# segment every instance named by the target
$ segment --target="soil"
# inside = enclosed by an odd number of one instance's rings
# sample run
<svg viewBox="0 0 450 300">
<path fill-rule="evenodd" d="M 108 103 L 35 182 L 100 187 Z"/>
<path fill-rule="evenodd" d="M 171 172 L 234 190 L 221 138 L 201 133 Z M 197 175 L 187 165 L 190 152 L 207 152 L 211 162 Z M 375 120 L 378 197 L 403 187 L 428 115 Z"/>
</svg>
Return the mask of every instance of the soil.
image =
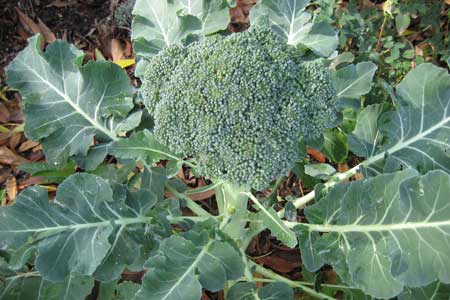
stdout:
<svg viewBox="0 0 450 300">
<path fill-rule="evenodd" d="M 4 0 L 0 0 L 0 74 L 3 83 L 4 77 L 4 69 L 17 53 L 25 47 L 27 43 L 27 38 L 34 34 L 28 31 L 24 27 L 20 21 L 16 10 L 17 8 L 37 23 L 39 18 L 58 38 L 65 39 L 80 48 L 92 49 L 98 42 L 99 32 L 103 36 L 107 33 L 111 17 L 111 0 L 22 0 L 18 1 Z"/>
</svg>

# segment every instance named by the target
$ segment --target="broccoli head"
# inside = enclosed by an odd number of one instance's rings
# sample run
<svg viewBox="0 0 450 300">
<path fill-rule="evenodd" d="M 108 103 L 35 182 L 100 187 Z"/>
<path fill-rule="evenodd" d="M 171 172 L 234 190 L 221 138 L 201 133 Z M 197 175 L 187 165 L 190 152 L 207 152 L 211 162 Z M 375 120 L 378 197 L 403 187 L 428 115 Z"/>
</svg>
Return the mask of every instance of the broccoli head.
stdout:
<svg viewBox="0 0 450 300">
<path fill-rule="evenodd" d="M 297 49 L 283 42 L 270 30 L 256 29 L 242 33 L 234 34 L 226 37 L 212 36 L 185 47 L 174 45 L 161 52 L 152 59 L 150 66 L 143 79 L 142 93 L 146 106 L 155 118 L 154 132 L 158 140 L 175 152 L 196 158 L 201 174 L 214 179 L 222 179 L 235 184 L 246 185 L 256 189 L 264 188 L 275 178 L 288 171 L 297 157 L 298 150 L 297 143 L 299 136 L 316 137 L 336 119 L 336 96 L 328 75 L 328 71 L 321 60 L 304 61 Z"/>
</svg>

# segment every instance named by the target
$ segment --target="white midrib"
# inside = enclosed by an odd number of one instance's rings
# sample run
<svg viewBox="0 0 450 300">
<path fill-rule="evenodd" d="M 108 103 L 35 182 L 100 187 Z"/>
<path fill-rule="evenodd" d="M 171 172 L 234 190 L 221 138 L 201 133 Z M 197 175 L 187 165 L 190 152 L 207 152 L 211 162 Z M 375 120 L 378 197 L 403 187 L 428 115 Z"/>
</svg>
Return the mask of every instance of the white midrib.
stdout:
<svg viewBox="0 0 450 300">
<path fill-rule="evenodd" d="M 294 2 L 294 6 L 292 12 L 290 28 L 288 39 L 288 44 L 293 44 L 294 40 L 294 32 L 295 16 L 296 6 L 296 2 Z"/>
<path fill-rule="evenodd" d="M 348 225 L 333 225 L 311 224 L 305 223 L 301 225 L 308 227 L 310 231 L 325 232 L 334 232 L 338 233 L 359 232 L 363 233 L 374 232 L 384 232 L 388 231 L 411 230 L 415 230 L 423 228 L 437 228 L 446 226 L 450 226 L 450 219 L 445 221 L 431 222 L 426 223 L 422 222 L 409 222 L 397 224 L 383 224 L 361 225 L 350 224 Z"/>
<path fill-rule="evenodd" d="M 135 224 L 140 223 L 146 223 L 152 218 L 148 217 L 138 217 L 134 218 L 128 218 L 116 219 L 99 222 L 88 223 L 80 224 L 67 225 L 61 226 L 45 227 L 33 229 L 34 228 L 19 230 L 0 230 L 0 233 L 22 233 L 31 232 L 35 233 L 44 232 L 50 232 L 55 231 L 53 232 L 72 230 L 78 230 L 90 228 L 104 227 L 114 225 L 118 226 L 123 225 Z"/>
<path fill-rule="evenodd" d="M 213 240 L 210 240 L 203 248 L 196 258 L 185 272 L 179 278 L 172 286 L 161 300 L 165 300 L 172 295 L 173 292 L 189 274 L 194 271 L 194 269 L 198 264 L 203 257 L 207 252 L 209 248 L 213 242 Z"/>
<path fill-rule="evenodd" d="M 21 62 L 22 64 L 23 65 L 43 82 L 47 85 L 53 90 L 61 97 L 78 113 L 89 122 L 97 129 L 105 134 L 114 141 L 120 140 L 119 139 L 114 133 L 110 131 L 99 123 L 98 122 L 97 120 L 93 119 L 88 115 L 65 94 L 63 93 L 57 88 L 47 80 L 45 79 L 38 73 L 23 62 Z M 63 78 L 63 83 L 65 79 Z"/>
<path fill-rule="evenodd" d="M 167 153 L 163 151 L 152 148 L 146 147 L 139 147 L 135 146 L 133 147 L 127 146 L 121 147 L 115 146 L 114 149 L 117 150 L 127 151 L 128 150 L 140 150 L 152 152 L 160 154 L 172 159 L 179 161 L 183 159 Z"/>
<path fill-rule="evenodd" d="M 369 70 L 369 71 L 363 74 L 357 79 L 350 84 L 345 88 L 342 90 L 338 92 L 337 96 L 339 97 L 345 92 L 355 85 L 360 81 L 364 79 L 368 75 L 373 71 L 371 70 Z"/>
<path fill-rule="evenodd" d="M 160 29 L 161 29 L 161 34 L 163 35 L 164 41 L 168 47 L 169 45 L 170 47 L 170 41 L 168 37 L 166 32 L 165 31 L 161 21 L 156 11 L 155 10 L 152 5 L 151 6 L 147 0 L 146 2 L 148 6 L 152 12 Z"/>
</svg>

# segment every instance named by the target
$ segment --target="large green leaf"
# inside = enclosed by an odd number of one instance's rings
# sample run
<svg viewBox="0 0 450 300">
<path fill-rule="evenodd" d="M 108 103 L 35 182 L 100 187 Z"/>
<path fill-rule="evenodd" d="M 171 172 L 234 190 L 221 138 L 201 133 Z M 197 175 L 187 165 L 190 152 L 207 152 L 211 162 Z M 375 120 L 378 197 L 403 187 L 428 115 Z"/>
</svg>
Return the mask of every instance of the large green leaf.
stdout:
<svg viewBox="0 0 450 300">
<path fill-rule="evenodd" d="M 134 104 L 131 98 L 131 86 L 127 74 L 118 66 L 111 62 L 90 62 L 82 67 L 83 56 L 82 52 L 66 42 L 59 40 L 48 46 L 45 52 L 40 51 L 40 36 L 34 36 L 29 41 L 29 46 L 14 59 L 7 69 L 7 83 L 13 88 L 17 89 L 22 94 L 25 117 L 25 134 L 32 140 L 41 142 L 48 161 L 55 164 L 64 164 L 70 155 L 86 155 L 89 148 L 93 142 L 93 137 L 97 136 L 97 140 L 110 141 L 116 140 L 124 127 L 131 128 L 138 125 L 134 119 L 129 124 L 127 117 Z"/>
<path fill-rule="evenodd" d="M 157 201 L 157 195 L 145 189 L 135 193 L 130 193 L 121 186 L 115 185 L 113 190 L 104 179 L 93 175 L 78 173 L 70 177 L 60 185 L 54 201 L 49 203 L 46 189 L 39 187 L 30 187 L 18 196 L 13 206 L 0 208 L 0 247 L 15 249 L 31 242 L 37 248 L 38 252 L 35 264 L 37 269 L 46 280 L 57 281 L 62 281 L 69 273 L 74 272 L 84 275 L 92 275 L 98 268 L 109 272 L 100 272 L 95 274 L 98 279 L 108 281 L 118 277 L 125 266 L 132 263 L 138 258 L 143 241 L 147 232 L 143 223 L 149 223 L 152 218 L 146 216 Z"/>
<path fill-rule="evenodd" d="M 301 243 L 302 251 L 310 247 L 310 253 L 303 257 L 304 265 L 313 271 L 322 265 L 317 260 L 330 264 L 349 285 L 359 288 L 371 296 L 384 299 L 396 296 L 406 287 L 423 287 L 437 280 L 446 283 L 450 283 L 450 209 L 448 198 L 450 191 L 450 176 L 442 171 L 432 171 L 420 177 L 416 171 L 410 169 L 406 171 L 382 175 L 362 181 L 339 185 L 316 204 L 305 209 L 305 213 L 310 223 L 297 226 L 301 236 L 305 237 L 307 232 L 325 232 L 321 236 L 315 235 L 305 244 Z M 312 258 L 315 254 L 318 258 Z"/>
<path fill-rule="evenodd" d="M 327 57 L 334 52 L 338 44 L 338 39 L 337 34 L 331 25 L 322 22 L 318 23 L 311 21 L 311 14 L 305 11 L 306 6 L 309 4 L 310 0 L 287 0 L 283 1 L 273 0 L 262 0 L 251 10 L 251 21 L 259 25 L 268 26 L 285 39 L 288 44 L 296 46 L 302 45 L 312 50 L 318 55 Z"/>
<path fill-rule="evenodd" d="M 61 283 L 53 283 L 45 280 L 37 274 L 33 273 L 19 273 L 12 272 L 6 277 L 0 279 L 0 300 L 85 300 L 90 293 L 94 285 L 94 280 L 88 276 L 80 276 L 71 274 Z"/>
<path fill-rule="evenodd" d="M 201 293 L 202 287 L 212 291 L 217 291 L 223 289 L 224 285 L 227 280 L 233 280 L 238 278 L 243 275 L 244 269 L 244 265 L 243 260 L 238 251 L 228 243 L 210 238 L 206 231 L 198 235 L 192 232 L 184 237 L 175 235 L 163 240 L 160 246 L 160 254 L 152 257 L 148 260 L 147 265 L 152 270 L 144 277 L 142 287 L 136 296 L 135 300 L 197 300 L 201 298 Z"/>
<path fill-rule="evenodd" d="M 139 76 L 145 72 L 150 58 L 166 47 L 175 44 L 181 44 L 186 37 L 190 34 L 198 34 L 205 35 L 213 33 L 226 28 L 230 20 L 229 17 L 228 6 L 226 0 L 137 0 L 133 12 L 135 16 L 132 27 L 132 38 L 137 56 L 141 58 L 136 69 L 136 74 Z"/>
<path fill-rule="evenodd" d="M 351 150 L 369 158 L 363 164 L 371 173 L 378 174 L 384 172 L 389 172 L 410 167 L 418 169 L 421 173 L 429 170 L 440 169 L 450 174 L 450 76 L 446 70 L 427 63 L 420 65 L 408 74 L 404 80 L 397 86 L 395 104 L 398 108 L 394 111 L 388 112 L 377 118 L 375 107 L 368 107 L 362 112 L 371 118 L 359 118 L 357 126 L 350 138 Z M 361 145 L 368 150 L 362 150 Z"/>
</svg>

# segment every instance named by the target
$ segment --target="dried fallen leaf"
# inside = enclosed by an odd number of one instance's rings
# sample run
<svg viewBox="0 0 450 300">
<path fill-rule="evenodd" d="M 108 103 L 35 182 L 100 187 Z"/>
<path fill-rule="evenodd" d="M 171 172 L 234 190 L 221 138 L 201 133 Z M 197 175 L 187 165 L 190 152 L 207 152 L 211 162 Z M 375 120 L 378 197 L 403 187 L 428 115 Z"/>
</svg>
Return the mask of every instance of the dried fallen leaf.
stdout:
<svg viewBox="0 0 450 300">
<path fill-rule="evenodd" d="M 124 50 L 121 42 L 117 39 L 112 39 L 111 42 L 111 53 L 113 61 L 118 61 L 124 58 Z"/>
<path fill-rule="evenodd" d="M 11 173 L 11 169 L 7 167 L 5 168 L 0 168 L 0 183 L 4 182 L 9 176 Z"/>
<path fill-rule="evenodd" d="M 17 7 L 16 6 L 16 11 L 18 15 L 20 21 L 24 27 L 28 30 L 33 32 L 34 34 L 41 33 L 41 30 L 39 26 L 30 18 Z"/>
<path fill-rule="evenodd" d="M 243 10 L 239 7 L 236 6 L 236 7 L 230 9 L 230 13 L 231 19 L 233 23 L 240 23 L 245 24 L 249 22 L 249 20 L 248 16 L 245 16 Z"/>
<path fill-rule="evenodd" d="M 33 152 L 42 151 L 43 149 L 42 150 L 42 146 L 40 143 L 39 145 L 33 148 L 32 151 Z"/>
<path fill-rule="evenodd" d="M 15 8 L 18 16 L 21 23 L 25 28 L 25 29 L 34 33 L 35 34 L 42 34 L 41 28 L 30 18 L 17 7 Z M 45 45 L 45 40 L 43 39 L 41 39 L 41 49 L 43 49 Z"/>
<path fill-rule="evenodd" d="M 55 35 L 46 25 L 39 17 L 38 19 L 38 25 L 40 29 L 42 34 L 44 37 L 46 42 L 50 44 L 56 41 L 57 39 Z"/>
<path fill-rule="evenodd" d="M 6 146 L 2 146 L 1 148 L 0 146 L 0 164 L 11 165 L 18 165 L 26 163 L 30 162 L 28 160 L 20 156 L 12 151 L 7 147 Z"/>
<path fill-rule="evenodd" d="M 10 113 L 8 109 L 4 104 L 0 102 L 0 122 L 3 123 L 8 123 L 10 119 Z"/>
<path fill-rule="evenodd" d="M 132 44 L 127 40 L 125 40 L 125 44 L 124 53 L 125 57 L 130 57 L 133 53 Z"/>
<path fill-rule="evenodd" d="M 26 188 L 30 186 L 37 185 L 44 183 L 46 179 L 42 177 L 31 177 L 25 180 L 21 180 L 20 184 L 18 186 L 19 189 L 21 190 Z"/>
<path fill-rule="evenodd" d="M 11 149 L 15 149 L 19 144 L 21 140 L 22 136 L 22 134 L 20 133 L 16 133 L 12 135 L 9 140 L 9 148 Z"/>
<path fill-rule="evenodd" d="M 17 182 L 15 177 L 11 177 L 6 180 L 6 192 L 8 196 L 9 200 L 9 204 L 11 205 L 14 201 L 17 195 Z"/>
<path fill-rule="evenodd" d="M 283 273 L 288 273 L 301 266 L 300 262 L 298 261 L 292 261 L 276 256 L 267 256 L 257 259 L 258 264 L 263 264 L 278 272 Z"/>
<path fill-rule="evenodd" d="M 19 149 L 20 152 L 24 152 L 36 147 L 40 145 L 39 143 L 33 141 L 27 140 L 21 144 L 19 148 Z M 33 150 L 34 152 L 34 149 Z"/>
</svg>

